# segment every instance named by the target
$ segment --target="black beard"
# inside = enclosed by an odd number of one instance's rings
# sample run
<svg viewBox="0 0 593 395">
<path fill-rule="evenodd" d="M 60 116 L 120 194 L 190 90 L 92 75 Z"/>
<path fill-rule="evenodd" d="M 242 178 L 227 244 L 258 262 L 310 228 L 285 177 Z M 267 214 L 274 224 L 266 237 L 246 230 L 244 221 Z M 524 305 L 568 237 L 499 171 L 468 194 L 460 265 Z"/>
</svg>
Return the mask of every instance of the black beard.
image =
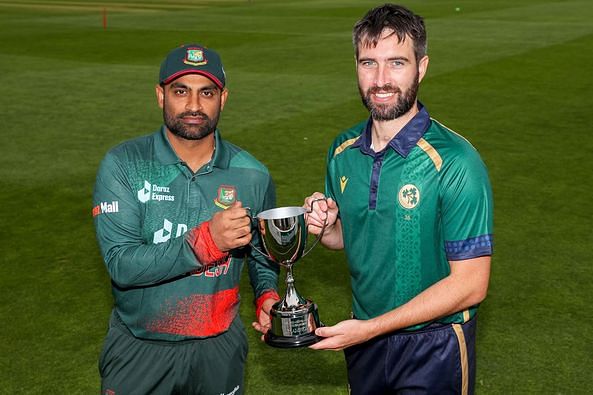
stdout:
<svg viewBox="0 0 593 395">
<path fill-rule="evenodd" d="M 166 104 L 163 107 L 163 116 L 164 122 L 168 130 L 175 135 L 188 140 L 199 140 L 211 134 L 215 131 L 218 121 L 220 112 L 217 113 L 215 118 L 211 119 L 205 114 L 199 111 L 193 112 L 188 111 L 177 115 L 173 115 L 166 110 Z M 204 119 L 205 123 L 200 126 L 193 125 L 189 126 L 181 121 L 184 116 L 197 116 Z"/>
<path fill-rule="evenodd" d="M 407 91 L 402 93 L 401 89 L 393 87 L 391 84 L 387 84 L 381 87 L 375 87 L 369 88 L 365 95 L 359 85 L 359 91 L 363 104 L 369 111 L 373 120 L 378 121 L 388 121 L 396 119 L 409 112 L 415 103 L 419 86 L 418 75 L 416 75 L 415 81 Z M 392 92 L 399 95 L 397 102 L 391 106 L 374 104 L 371 100 L 371 95 L 378 92 Z"/>
</svg>

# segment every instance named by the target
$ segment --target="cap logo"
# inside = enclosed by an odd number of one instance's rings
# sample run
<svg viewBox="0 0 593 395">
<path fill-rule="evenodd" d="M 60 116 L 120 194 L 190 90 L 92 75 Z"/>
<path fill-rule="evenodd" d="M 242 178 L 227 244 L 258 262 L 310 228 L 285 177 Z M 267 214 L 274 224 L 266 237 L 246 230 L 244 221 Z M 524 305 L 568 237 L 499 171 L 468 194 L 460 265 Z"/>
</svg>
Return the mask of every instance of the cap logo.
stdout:
<svg viewBox="0 0 593 395">
<path fill-rule="evenodd" d="M 205 59 L 203 51 L 200 49 L 188 49 L 186 52 L 186 56 L 184 60 L 184 63 L 189 65 L 196 66 L 204 65 L 208 63 L 207 59 Z"/>
</svg>

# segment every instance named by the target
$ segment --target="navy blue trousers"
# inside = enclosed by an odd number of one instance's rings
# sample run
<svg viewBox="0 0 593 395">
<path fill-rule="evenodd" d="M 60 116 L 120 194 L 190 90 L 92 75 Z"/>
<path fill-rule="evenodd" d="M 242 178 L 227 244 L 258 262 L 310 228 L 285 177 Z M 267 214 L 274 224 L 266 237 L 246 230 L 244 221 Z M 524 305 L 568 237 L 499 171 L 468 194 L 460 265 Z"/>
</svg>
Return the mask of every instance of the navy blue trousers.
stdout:
<svg viewBox="0 0 593 395">
<path fill-rule="evenodd" d="M 397 332 L 373 339 L 365 343 L 345 349 L 349 386 L 353 395 L 420 394 L 473 394 L 475 385 L 475 350 L 476 316 L 473 319 L 463 324 L 435 324 L 414 332 Z"/>
</svg>

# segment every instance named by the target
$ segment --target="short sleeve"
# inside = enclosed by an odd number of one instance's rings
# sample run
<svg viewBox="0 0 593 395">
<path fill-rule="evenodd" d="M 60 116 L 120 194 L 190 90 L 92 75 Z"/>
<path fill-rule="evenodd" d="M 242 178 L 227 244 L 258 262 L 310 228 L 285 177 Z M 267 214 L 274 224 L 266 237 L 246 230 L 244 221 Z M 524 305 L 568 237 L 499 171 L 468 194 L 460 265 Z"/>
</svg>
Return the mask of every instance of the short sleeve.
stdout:
<svg viewBox="0 0 593 395">
<path fill-rule="evenodd" d="M 468 147 L 463 154 L 456 157 L 451 164 L 444 171 L 441 194 L 442 204 L 442 214 L 446 256 L 448 260 L 464 260 L 493 254 L 493 205 L 492 192 L 487 170 L 477 152 L 473 147 Z"/>
</svg>

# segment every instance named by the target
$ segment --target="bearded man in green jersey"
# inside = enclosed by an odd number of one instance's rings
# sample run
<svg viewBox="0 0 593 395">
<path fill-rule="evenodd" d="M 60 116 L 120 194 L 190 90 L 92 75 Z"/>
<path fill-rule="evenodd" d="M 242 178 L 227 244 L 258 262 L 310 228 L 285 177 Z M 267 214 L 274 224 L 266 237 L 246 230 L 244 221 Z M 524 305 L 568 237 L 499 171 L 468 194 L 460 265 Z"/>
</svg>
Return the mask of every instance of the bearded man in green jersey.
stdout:
<svg viewBox="0 0 593 395">
<path fill-rule="evenodd" d="M 356 52 L 356 69 L 361 99 L 371 115 L 369 119 L 350 128 L 337 137 L 328 151 L 326 185 L 327 204 L 321 203 L 307 218 L 310 232 L 318 234 L 325 219 L 329 222 L 321 241 L 329 249 L 345 249 L 351 276 L 353 307 L 353 318 L 328 327 L 317 328 L 316 334 L 325 338 L 310 348 L 345 351 L 349 384 L 353 394 L 420 393 L 473 393 L 475 377 L 475 344 L 476 310 L 487 294 L 492 250 L 492 197 L 487 171 L 478 153 L 469 142 L 430 117 L 427 109 L 417 99 L 418 88 L 428 69 L 426 34 L 423 19 L 400 5 L 386 4 L 369 11 L 354 27 L 353 40 Z M 305 200 L 305 206 L 324 195 L 317 192 Z"/>
<path fill-rule="evenodd" d="M 247 338 L 239 316 L 239 283 L 245 257 L 256 299 L 257 328 L 268 327 L 270 306 L 279 299 L 277 292 L 278 268 L 250 249 L 249 243 L 260 243 L 253 238 L 247 207 L 255 214 L 275 206 L 275 189 L 268 170 L 249 153 L 222 139 L 216 124 L 227 100 L 226 77 L 219 54 L 197 43 L 174 48 L 162 62 L 156 91 L 157 103 L 163 111 L 164 125 L 153 134 L 125 142 L 109 151 L 100 166 L 95 185 L 93 213 L 98 241 L 110 276 L 115 303 L 99 364 L 103 394 L 242 394 L 244 366 L 247 352 Z"/>
</svg>

